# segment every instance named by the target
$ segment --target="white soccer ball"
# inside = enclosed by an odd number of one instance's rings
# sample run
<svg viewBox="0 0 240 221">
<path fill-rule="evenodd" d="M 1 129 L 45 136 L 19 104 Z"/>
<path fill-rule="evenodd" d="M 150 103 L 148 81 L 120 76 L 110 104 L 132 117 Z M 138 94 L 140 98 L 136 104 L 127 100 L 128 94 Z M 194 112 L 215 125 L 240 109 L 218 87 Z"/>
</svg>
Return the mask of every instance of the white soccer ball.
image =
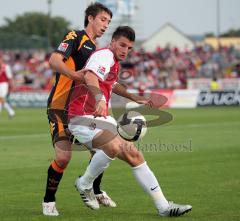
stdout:
<svg viewBox="0 0 240 221">
<path fill-rule="evenodd" d="M 139 113 L 135 111 L 128 111 L 119 117 L 118 121 L 117 130 L 120 136 L 124 139 L 128 141 L 135 141 L 142 138 L 146 133 L 147 131 L 146 120 L 144 116 Z"/>
</svg>

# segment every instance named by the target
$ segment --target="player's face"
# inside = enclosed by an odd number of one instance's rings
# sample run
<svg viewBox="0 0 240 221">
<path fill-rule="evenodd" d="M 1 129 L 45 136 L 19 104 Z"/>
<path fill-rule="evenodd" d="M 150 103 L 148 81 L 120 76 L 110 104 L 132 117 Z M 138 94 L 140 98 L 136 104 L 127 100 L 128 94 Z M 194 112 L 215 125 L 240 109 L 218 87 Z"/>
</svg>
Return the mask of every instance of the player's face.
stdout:
<svg viewBox="0 0 240 221">
<path fill-rule="evenodd" d="M 134 48 L 133 47 L 134 42 L 131 41 L 125 37 L 122 36 L 117 39 L 113 39 L 111 43 L 111 48 L 115 56 L 118 61 L 122 61 L 125 60 L 130 51 Z"/>
<path fill-rule="evenodd" d="M 103 11 L 98 14 L 97 15 L 92 21 L 92 25 L 94 34 L 96 37 L 97 38 L 101 37 L 105 32 L 109 26 L 110 22 L 111 22 L 111 18 L 109 14 L 107 12 Z"/>
</svg>

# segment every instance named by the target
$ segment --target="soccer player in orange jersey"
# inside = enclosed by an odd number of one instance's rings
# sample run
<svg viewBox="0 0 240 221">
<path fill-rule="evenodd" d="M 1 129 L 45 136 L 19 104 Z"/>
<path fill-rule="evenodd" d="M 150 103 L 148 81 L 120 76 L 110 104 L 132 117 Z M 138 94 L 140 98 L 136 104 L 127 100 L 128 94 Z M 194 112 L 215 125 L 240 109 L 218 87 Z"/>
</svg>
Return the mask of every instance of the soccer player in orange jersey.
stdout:
<svg viewBox="0 0 240 221">
<path fill-rule="evenodd" d="M 101 37 L 104 34 L 108 27 L 112 17 L 112 12 L 105 6 L 99 3 L 90 4 L 85 11 L 85 19 L 84 23 L 85 29 L 80 31 L 74 30 L 66 34 L 56 50 L 52 54 L 49 61 L 50 65 L 56 72 L 56 79 L 48 100 L 48 107 L 47 111 L 52 139 L 52 141 L 55 151 L 55 158 L 49 166 L 45 194 L 42 205 L 43 209 L 43 214 L 49 216 L 58 216 L 59 212 L 57 211 L 55 203 L 56 199 L 55 195 L 64 172 L 71 158 L 71 134 L 69 133 L 67 116 L 68 114 L 68 105 L 72 90 L 75 84 L 74 80 L 83 80 L 83 74 L 82 69 L 89 57 L 96 49 L 96 39 Z M 102 175 L 101 173 L 94 183 L 94 188 L 96 196 L 99 198 L 99 202 L 110 207 L 116 207 L 116 205 L 106 193 L 100 190 L 100 186 Z"/>
</svg>

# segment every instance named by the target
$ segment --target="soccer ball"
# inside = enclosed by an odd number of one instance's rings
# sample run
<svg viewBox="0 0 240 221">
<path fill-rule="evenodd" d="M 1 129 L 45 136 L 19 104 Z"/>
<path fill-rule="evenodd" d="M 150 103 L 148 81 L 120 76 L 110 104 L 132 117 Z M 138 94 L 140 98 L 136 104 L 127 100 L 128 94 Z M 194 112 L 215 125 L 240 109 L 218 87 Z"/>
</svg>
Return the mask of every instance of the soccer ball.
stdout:
<svg viewBox="0 0 240 221">
<path fill-rule="evenodd" d="M 137 141 L 137 140 L 142 138 L 146 133 L 147 131 L 146 120 L 144 116 L 139 113 L 135 111 L 129 111 L 120 116 L 117 122 L 118 123 L 117 128 L 117 130 L 120 136 L 124 139 L 128 141 Z"/>
</svg>

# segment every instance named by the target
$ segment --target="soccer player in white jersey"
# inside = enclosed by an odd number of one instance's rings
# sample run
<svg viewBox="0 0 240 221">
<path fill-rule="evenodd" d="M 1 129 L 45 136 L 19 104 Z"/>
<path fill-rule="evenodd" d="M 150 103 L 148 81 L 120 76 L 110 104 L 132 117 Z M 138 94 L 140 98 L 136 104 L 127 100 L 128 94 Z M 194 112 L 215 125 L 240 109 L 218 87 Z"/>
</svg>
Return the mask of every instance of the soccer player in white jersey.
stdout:
<svg viewBox="0 0 240 221">
<path fill-rule="evenodd" d="M 118 79 L 119 65 L 119 61 L 125 60 L 129 52 L 132 50 L 135 39 L 135 33 L 133 29 L 127 26 L 122 26 L 117 28 L 113 35 L 109 48 L 104 48 L 93 53 L 89 59 L 85 67 L 87 71 L 84 77 L 84 86 L 80 85 L 74 89 L 69 109 L 69 117 L 70 119 L 69 128 L 72 133 L 80 142 L 85 144 L 91 150 L 95 150 L 96 152 L 86 170 L 83 176 L 77 179 L 75 185 L 84 203 L 89 207 L 93 209 L 99 209 L 99 205 L 97 200 L 93 193 L 92 187 L 94 179 L 108 167 L 111 161 L 117 158 L 125 161 L 131 166 L 133 174 L 137 181 L 142 187 L 152 198 L 160 216 L 179 216 L 193 209 L 191 205 L 182 205 L 167 201 L 154 174 L 148 166 L 141 152 L 138 151 L 134 144 L 124 140 L 117 134 L 116 125 L 116 121 L 108 113 L 108 104 L 112 92 Z M 145 105 L 151 103 L 145 98 Z M 143 101 L 138 103 L 144 103 Z"/>
<path fill-rule="evenodd" d="M 0 55 L 0 113 L 4 107 L 7 111 L 10 118 L 12 118 L 15 114 L 15 112 L 6 100 L 6 98 L 9 92 L 9 88 L 12 82 L 12 77 L 13 79 L 12 72 L 10 66 L 4 63 L 2 55 Z"/>
</svg>

